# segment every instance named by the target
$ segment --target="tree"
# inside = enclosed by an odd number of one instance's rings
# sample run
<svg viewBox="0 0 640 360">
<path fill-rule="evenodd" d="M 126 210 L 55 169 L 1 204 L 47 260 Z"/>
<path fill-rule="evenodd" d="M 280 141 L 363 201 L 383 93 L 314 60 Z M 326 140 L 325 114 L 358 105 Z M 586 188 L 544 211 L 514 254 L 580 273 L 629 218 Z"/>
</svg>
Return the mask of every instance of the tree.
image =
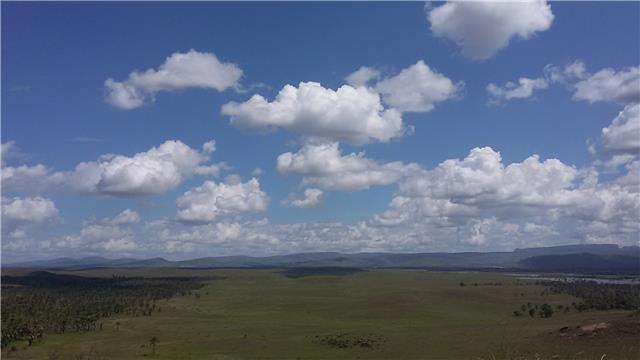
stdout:
<svg viewBox="0 0 640 360">
<path fill-rule="evenodd" d="M 535 315 L 536 311 L 534 308 L 530 308 L 532 309 L 529 309 L 529 314 L 532 319 Z"/>
<path fill-rule="evenodd" d="M 153 336 L 149 341 L 149 343 L 152 349 L 152 355 L 155 356 L 156 351 L 156 348 L 155 348 L 158 341 L 157 337 L 155 336 Z"/>
<path fill-rule="evenodd" d="M 553 313 L 553 307 L 546 303 L 542 305 L 540 309 L 540 317 L 544 318 L 548 318 L 552 317 Z"/>
</svg>

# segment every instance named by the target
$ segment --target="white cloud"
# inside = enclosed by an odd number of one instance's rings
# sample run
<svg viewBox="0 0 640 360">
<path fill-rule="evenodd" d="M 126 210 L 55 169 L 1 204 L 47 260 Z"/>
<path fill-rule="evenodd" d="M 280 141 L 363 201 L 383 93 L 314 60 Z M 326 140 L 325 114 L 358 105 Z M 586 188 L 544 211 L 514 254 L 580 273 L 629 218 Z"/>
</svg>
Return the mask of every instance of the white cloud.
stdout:
<svg viewBox="0 0 640 360">
<path fill-rule="evenodd" d="M 215 140 L 212 140 L 205 142 L 202 147 L 203 151 L 204 152 L 208 154 L 215 152 L 216 148 L 216 144 Z"/>
<path fill-rule="evenodd" d="M 550 64 L 546 65 L 543 70 L 543 76 L 534 79 L 522 77 L 517 82 L 508 82 L 502 86 L 491 83 L 486 87 L 490 96 L 489 103 L 494 104 L 499 104 L 507 100 L 528 98 L 532 96 L 535 90 L 545 89 L 554 84 L 563 84 L 573 91 L 573 100 L 586 100 L 590 102 L 605 101 L 623 104 L 632 104 L 640 102 L 640 67 L 631 67 L 617 72 L 609 68 L 601 70 L 593 75 L 587 72 L 585 63 L 577 59 L 573 63 L 560 67 Z"/>
<path fill-rule="evenodd" d="M 146 223 L 136 235 L 130 227 L 109 224 L 110 219 L 85 223 L 80 233 L 58 239 L 53 242 L 55 249 L 83 249 L 90 252 L 108 248 L 115 253 L 161 254 L 169 252 L 194 257 L 213 252 L 218 255 L 249 254 L 260 255 L 317 251 L 361 252 L 366 251 L 415 252 L 465 250 L 507 250 L 519 247 L 559 245 L 570 241 L 607 242 L 628 245 L 635 245 L 640 235 L 640 161 L 629 163 L 623 176 L 601 183 L 594 168 L 578 169 L 554 159 L 542 160 L 534 155 L 521 162 L 504 164 L 499 153 L 490 148 L 475 148 L 464 159 L 449 159 L 430 169 L 412 169 L 397 180 L 399 187 L 387 210 L 368 219 L 354 224 L 332 223 L 308 223 L 274 224 L 266 220 L 239 221 L 237 213 L 257 206 L 241 194 L 252 193 L 261 198 L 258 184 L 242 183 L 232 176 L 226 184 L 204 185 L 190 192 L 192 196 L 184 205 L 199 220 L 188 224 L 171 220 L 158 220 Z M 18 243 L 17 239 L 9 245 L 3 244 L 4 250 Z"/>
<path fill-rule="evenodd" d="M 23 242 L 22 240 L 27 238 L 29 228 L 40 226 L 58 218 L 59 212 L 52 200 L 38 196 L 36 197 L 28 197 L 24 198 L 16 197 L 10 198 L 2 197 L 1 202 L 2 233 L 3 245 L 16 246 Z"/>
<path fill-rule="evenodd" d="M 218 176 L 221 171 L 230 168 L 226 163 L 206 165 L 211 153 L 215 150 L 215 143 L 211 141 L 204 144 L 202 153 L 178 140 L 169 140 L 158 146 L 132 156 L 107 154 L 94 161 L 80 163 L 71 171 L 54 171 L 40 164 L 32 166 L 23 165 L 16 167 L 2 166 L 2 183 L 4 191 L 39 192 L 55 187 L 82 193 L 123 197 L 161 194 L 173 188 L 194 174 Z"/>
<path fill-rule="evenodd" d="M 309 208 L 318 207 L 322 202 L 323 191 L 319 189 L 313 188 L 309 188 L 304 190 L 303 198 L 297 197 L 293 194 L 291 194 L 281 202 L 282 205 L 288 207 L 305 208 Z"/>
<path fill-rule="evenodd" d="M 446 38 L 455 42 L 462 48 L 462 53 L 469 58 L 482 60 L 492 57 L 496 52 L 508 45 L 512 38 L 528 39 L 538 33 L 549 29 L 554 19 L 550 5 L 544 0 L 511 2 L 504 1 L 488 2 L 474 1 L 456 2 L 450 1 L 443 5 L 432 8 L 428 13 L 427 17 L 431 25 L 431 31 L 437 36 Z"/>
<path fill-rule="evenodd" d="M 178 198 L 176 202 L 178 209 L 177 218 L 181 221 L 189 223 L 205 223 L 214 221 L 220 216 L 245 212 L 258 212 L 266 210 L 269 200 L 268 196 L 260 188 L 259 182 L 255 177 L 245 183 L 238 182 L 228 183 L 216 183 L 212 181 L 205 181 L 202 185 L 188 191 Z"/>
<path fill-rule="evenodd" d="M 157 147 L 153 147 L 147 151 L 138 153 L 131 157 L 122 155 L 105 155 L 96 161 L 79 163 L 73 171 L 64 174 L 73 189 L 82 192 L 123 197 L 161 194 L 175 187 L 183 181 L 196 173 L 204 174 L 211 173 L 211 168 L 204 168 L 200 165 L 209 159 L 208 154 L 199 152 L 178 140 L 169 140 Z"/>
<path fill-rule="evenodd" d="M 126 209 L 111 219 L 104 219 L 103 222 L 110 225 L 127 225 L 136 224 L 140 222 L 140 215 L 135 211 L 128 209 Z"/>
<path fill-rule="evenodd" d="M 0 151 L 0 161 L 3 167 L 8 159 L 22 158 L 28 157 L 20 151 L 16 145 L 15 141 L 8 141 L 1 144 Z"/>
<path fill-rule="evenodd" d="M 537 206 L 562 205 L 561 192 L 572 185 L 578 173 L 574 167 L 566 165 L 556 159 L 549 159 L 541 162 L 538 156 L 534 155 L 519 163 L 514 163 L 507 166 L 503 165 L 500 153 L 489 147 L 472 149 L 467 157 L 462 160 L 454 159 L 446 160 L 433 169 L 416 173 L 400 186 L 402 193 L 426 195 L 438 199 L 451 199 L 455 204 L 503 206 L 510 204 Z"/>
<path fill-rule="evenodd" d="M 343 156 L 339 149 L 338 143 L 308 143 L 296 153 L 287 152 L 278 156 L 277 163 L 277 170 L 282 174 L 293 174 L 303 176 L 303 184 L 312 184 L 328 190 L 353 191 L 366 189 L 374 185 L 388 185 L 396 182 L 409 171 L 418 165 L 406 165 L 400 162 L 382 164 L 364 157 L 364 153 L 353 153 Z"/>
<path fill-rule="evenodd" d="M 63 248 L 96 252 L 106 251 L 123 255 L 128 255 L 132 251 L 146 248 L 133 230 L 135 225 L 140 223 L 141 219 L 138 213 L 130 209 L 126 209 L 111 218 L 104 218 L 99 220 L 92 218 L 83 222 L 82 227 L 78 233 L 64 236 L 53 240 L 53 245 L 58 248 Z"/>
<path fill-rule="evenodd" d="M 29 157 L 20 151 L 17 147 L 14 141 L 9 141 L 1 145 L 1 180 L 3 192 L 39 192 L 52 185 L 59 184 L 63 179 L 62 174 L 57 174 L 42 164 L 30 165 L 9 166 L 6 162 L 9 160 L 25 159 Z"/>
<path fill-rule="evenodd" d="M 404 112 L 428 112 L 433 109 L 435 103 L 456 97 L 465 84 L 462 82 L 455 84 L 447 77 L 433 70 L 421 60 L 415 64 L 408 67 L 395 76 L 382 80 L 375 85 L 374 89 L 381 94 L 384 101 L 387 105 L 394 107 Z"/>
<path fill-rule="evenodd" d="M 33 193 L 45 190 L 51 186 L 61 185 L 64 181 L 64 176 L 60 173 L 55 172 L 41 164 L 37 164 L 32 166 L 25 165 L 15 166 L 2 166 L 2 189 L 6 192 L 28 192 Z"/>
<path fill-rule="evenodd" d="M 573 98 L 577 100 L 585 100 L 591 103 L 601 101 L 605 101 L 626 104 L 636 103 L 640 102 L 640 67 L 630 67 L 619 72 L 609 68 L 601 70 L 585 79 L 580 81 L 575 84 L 575 91 Z"/>
<path fill-rule="evenodd" d="M 355 88 L 346 84 L 335 90 L 329 89 L 316 82 L 301 82 L 298 87 L 286 84 L 272 103 L 257 93 L 244 103 L 229 102 L 222 107 L 222 113 L 231 117 L 231 124 L 240 128 L 268 129 L 273 128 L 283 128 L 307 137 L 328 139 L 357 145 L 375 141 L 387 142 L 392 138 L 402 135 L 404 131 L 400 112 L 394 109 L 384 109 L 379 95 L 363 87 Z"/>
<path fill-rule="evenodd" d="M 263 170 L 261 168 L 257 167 L 252 170 L 251 175 L 255 177 L 258 177 L 263 174 Z"/>
<path fill-rule="evenodd" d="M 516 99 L 523 99 L 531 97 L 533 94 L 534 90 L 547 88 L 549 84 L 544 78 L 540 78 L 532 79 L 523 77 L 519 79 L 517 84 L 513 82 L 508 82 L 501 86 L 491 83 L 487 86 L 487 90 L 490 96 L 489 102 L 493 104 L 499 104 L 507 100 Z"/>
<path fill-rule="evenodd" d="M 511 224 L 507 228 L 518 232 L 523 239 L 531 238 L 531 232 L 536 232 L 539 237 L 558 237 L 560 232 L 552 228 L 560 221 L 575 221 L 583 231 L 583 238 L 591 237 L 589 229 L 599 223 L 608 225 L 598 227 L 602 237 L 603 227 L 613 231 L 607 234 L 618 243 L 629 244 L 640 235 L 640 178 L 628 175 L 615 182 L 598 184 L 597 173 L 580 171 L 555 159 L 541 161 L 536 154 L 519 163 L 503 164 L 499 153 L 490 148 L 474 148 L 465 159 L 449 159 L 430 170 L 414 171 L 400 182 L 399 192 L 391 202 L 387 211 L 374 217 L 374 224 L 396 227 L 421 227 L 415 231 L 427 232 L 436 229 L 449 229 L 449 235 L 443 235 L 451 238 L 455 232 L 461 242 L 475 245 L 508 243 L 509 236 L 500 233 L 499 227 L 493 226 L 493 219 L 505 224 Z M 522 221 L 527 220 L 516 229 L 513 221 Z M 491 229 L 494 240 L 490 240 L 485 234 Z M 633 170 L 633 166 L 628 166 L 629 175 Z M 533 222 L 539 226 L 525 225 Z"/>
<path fill-rule="evenodd" d="M 620 154 L 624 153 L 636 156 L 640 155 L 640 104 L 633 104 L 625 107 L 612 122 L 609 126 L 602 129 L 601 139 L 604 147 L 607 151 Z"/>
<path fill-rule="evenodd" d="M 346 77 L 345 80 L 348 84 L 354 87 L 366 86 L 373 80 L 379 79 L 381 75 L 379 71 L 373 68 L 365 66 L 362 66 L 357 70 Z"/>
<path fill-rule="evenodd" d="M 20 223 L 42 223 L 57 217 L 59 212 L 52 200 L 41 197 L 33 197 L 21 198 L 17 197 L 9 198 L 2 197 L 2 213 L 3 223 L 7 224 Z"/>
<path fill-rule="evenodd" d="M 244 72 L 235 64 L 222 62 L 212 53 L 206 53 L 190 50 L 189 52 L 171 54 L 157 70 L 151 68 L 143 72 L 133 71 L 126 80 L 119 82 L 110 78 L 105 81 L 105 87 L 108 93 L 106 98 L 107 102 L 116 107 L 127 110 L 139 107 L 149 100 L 153 100 L 156 93 L 163 91 L 172 91 L 191 88 L 214 89 L 218 91 L 223 91 L 229 88 L 238 88 L 238 83 Z"/>
</svg>

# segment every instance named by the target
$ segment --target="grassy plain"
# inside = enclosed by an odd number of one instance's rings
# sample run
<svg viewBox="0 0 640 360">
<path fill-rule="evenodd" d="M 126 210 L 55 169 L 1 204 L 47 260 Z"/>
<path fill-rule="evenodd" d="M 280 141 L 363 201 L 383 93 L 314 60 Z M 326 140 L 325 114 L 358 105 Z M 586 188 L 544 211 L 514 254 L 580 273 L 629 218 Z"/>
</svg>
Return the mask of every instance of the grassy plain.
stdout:
<svg viewBox="0 0 640 360">
<path fill-rule="evenodd" d="M 603 322 L 629 321 L 629 311 L 555 313 L 552 318 L 513 317 L 513 312 L 524 303 L 566 305 L 577 299 L 564 295 L 542 295 L 543 287 L 534 285 L 514 285 L 515 277 L 497 273 L 408 271 L 400 270 L 376 270 L 341 276 L 309 276 L 290 278 L 275 270 L 261 270 L 98 269 L 72 272 L 89 276 L 127 275 L 132 276 L 223 276 L 223 280 L 212 280 L 196 294 L 158 302 L 162 311 L 141 317 L 114 317 L 104 320 L 103 331 L 46 335 L 44 340 L 28 348 L 20 343 L 17 351 L 2 351 L 4 359 L 328 359 L 602 359 L 640 359 L 637 334 L 597 337 L 561 337 L 558 329 Z M 328 345 L 326 339 L 365 340 L 370 345 L 341 347 Z M 156 354 L 152 355 L 149 339 L 157 336 Z M 482 285 L 499 281 L 503 286 Z"/>
</svg>

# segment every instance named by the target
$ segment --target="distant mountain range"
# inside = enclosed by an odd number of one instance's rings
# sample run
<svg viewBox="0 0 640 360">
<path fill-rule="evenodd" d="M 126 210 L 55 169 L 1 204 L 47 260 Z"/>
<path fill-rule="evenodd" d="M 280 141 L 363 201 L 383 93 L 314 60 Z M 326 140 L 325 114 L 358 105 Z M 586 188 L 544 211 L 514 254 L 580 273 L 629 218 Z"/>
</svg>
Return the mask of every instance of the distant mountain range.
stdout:
<svg viewBox="0 0 640 360">
<path fill-rule="evenodd" d="M 282 268 L 305 267 L 347 267 L 370 268 L 408 268 L 455 269 L 501 269 L 531 271 L 553 271 L 585 273 L 611 273 L 640 274 L 640 246 L 621 247 L 609 244 L 594 244 L 592 245 L 572 245 L 536 248 L 517 249 L 511 252 L 470 252 L 448 253 L 365 253 L 347 254 L 332 252 L 304 253 L 264 257 L 236 256 L 205 257 L 190 260 L 172 261 L 161 258 L 141 259 L 128 258 L 110 259 L 101 257 L 63 258 L 7 264 L 1 264 L 6 268 L 75 269 L 105 267 L 114 268 L 173 267 L 184 268 Z"/>
</svg>

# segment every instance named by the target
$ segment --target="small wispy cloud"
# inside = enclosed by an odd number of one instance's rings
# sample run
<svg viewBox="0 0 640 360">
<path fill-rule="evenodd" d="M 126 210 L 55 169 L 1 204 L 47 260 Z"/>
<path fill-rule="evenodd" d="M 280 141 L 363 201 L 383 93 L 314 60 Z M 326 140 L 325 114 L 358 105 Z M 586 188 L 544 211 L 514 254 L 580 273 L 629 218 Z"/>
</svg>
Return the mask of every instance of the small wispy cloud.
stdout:
<svg viewBox="0 0 640 360">
<path fill-rule="evenodd" d="M 31 87 L 26 85 L 16 85 L 14 86 L 10 86 L 7 90 L 7 92 L 12 93 L 28 93 L 31 91 Z"/>
<path fill-rule="evenodd" d="M 103 139 L 96 138 L 90 137 L 76 137 L 71 140 L 75 142 L 92 143 L 96 143 L 103 142 Z"/>
</svg>

